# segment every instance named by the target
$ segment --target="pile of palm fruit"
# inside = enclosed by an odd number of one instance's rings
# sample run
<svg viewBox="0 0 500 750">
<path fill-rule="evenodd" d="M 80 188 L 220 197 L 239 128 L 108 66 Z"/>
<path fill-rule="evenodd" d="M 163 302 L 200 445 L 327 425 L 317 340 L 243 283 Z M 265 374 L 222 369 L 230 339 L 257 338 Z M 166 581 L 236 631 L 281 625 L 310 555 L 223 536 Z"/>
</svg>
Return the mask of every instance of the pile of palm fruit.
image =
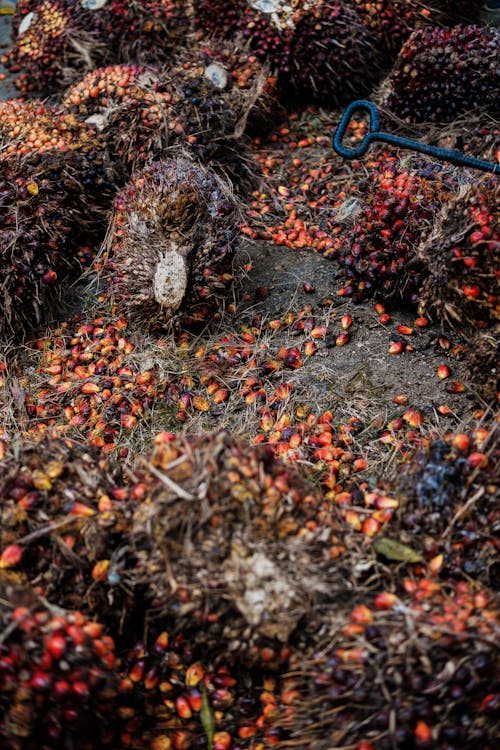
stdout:
<svg viewBox="0 0 500 750">
<path fill-rule="evenodd" d="M 500 734 L 500 543 L 498 427 L 494 407 L 498 399 L 500 196 L 498 178 L 380 145 L 349 165 L 331 152 L 331 139 L 345 103 L 370 95 L 379 103 L 386 129 L 500 164 L 499 91 L 500 30 L 480 24 L 482 2 L 441 0 L 132 0 L 18 0 L 11 22 L 12 42 L 1 61 L 15 78 L 20 98 L 0 102 L 0 580 L 0 747 L 9 750 L 147 750 L 256 750 L 306 748 L 356 750 L 494 750 Z M 416 315 L 414 326 L 399 324 L 390 340 L 389 355 L 437 350 L 447 360 L 436 371 L 448 394 L 461 394 L 466 386 L 449 377 L 457 362 L 469 376 L 474 425 L 437 400 L 420 411 L 399 393 L 385 418 L 321 408 L 303 386 L 308 365 L 333 350 L 348 370 L 350 345 L 362 325 L 355 311 L 371 304 L 384 330 L 403 312 Z M 253 240 L 277 246 L 287 258 L 304 250 L 324 256 L 333 296 L 269 320 L 255 310 L 269 289 L 239 298 L 239 246 Z M 366 119 L 355 117 L 344 138 L 354 147 L 368 132 Z M 233 329 L 236 304 L 246 306 L 241 327 Z M 436 431 L 429 413 L 451 420 Z"/>
</svg>

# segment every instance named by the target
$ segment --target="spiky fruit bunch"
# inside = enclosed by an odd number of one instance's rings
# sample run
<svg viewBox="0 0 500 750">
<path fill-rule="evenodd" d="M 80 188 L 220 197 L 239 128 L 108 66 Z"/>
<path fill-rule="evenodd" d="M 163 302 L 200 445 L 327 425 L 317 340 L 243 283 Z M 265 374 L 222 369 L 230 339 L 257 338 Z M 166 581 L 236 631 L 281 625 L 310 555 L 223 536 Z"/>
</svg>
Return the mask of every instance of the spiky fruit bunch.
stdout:
<svg viewBox="0 0 500 750">
<path fill-rule="evenodd" d="M 8 101 L 0 102 L 0 161 L 13 155 L 23 156 L 53 150 L 66 151 L 79 142 L 90 141 L 95 133 L 90 128 L 82 128 L 81 124 L 72 115 L 60 111 L 36 99 L 21 101 L 13 99 Z"/>
<path fill-rule="evenodd" d="M 341 269 L 348 282 L 340 293 L 358 300 L 375 295 L 384 300 L 401 300 L 406 303 L 416 304 L 425 273 L 425 268 L 415 255 L 420 240 L 436 213 L 450 196 L 452 176 L 438 165 L 415 158 L 404 164 L 399 153 L 383 150 L 364 163 L 369 168 L 369 179 L 361 185 L 352 226 L 347 229 L 344 225 L 339 225 L 342 238 L 338 252 L 338 259 Z"/>
<path fill-rule="evenodd" d="M 201 161 L 233 177 L 236 182 L 244 182 L 251 170 L 244 162 L 250 160 L 247 146 L 238 139 L 236 131 L 236 112 L 232 111 L 230 98 L 224 95 L 219 86 L 204 74 L 204 68 L 197 65 L 184 66 L 173 64 L 161 74 L 156 68 L 124 64 L 95 70 L 66 92 L 64 102 L 73 114 L 100 128 L 112 158 L 118 156 L 130 171 L 141 168 L 147 161 L 166 156 L 169 150 L 180 145 Z"/>
<path fill-rule="evenodd" d="M 114 627 L 122 616 L 122 606 L 126 609 L 127 619 L 133 615 L 133 604 L 121 588 L 105 587 L 99 582 L 109 580 L 113 584 L 111 555 L 119 549 L 131 517 L 116 490 L 123 481 L 119 467 L 72 441 L 44 439 L 38 442 L 23 442 L 17 451 L 8 451 L 1 463 L 0 496 L 1 500 L 0 565 L 4 576 L 10 575 L 37 586 L 38 593 L 57 606 L 83 611 Z"/>
<path fill-rule="evenodd" d="M 214 40 L 201 41 L 196 49 L 183 50 L 174 61 L 163 69 L 163 76 L 167 79 L 180 75 L 186 79 L 204 76 L 220 94 L 234 114 L 236 133 L 248 132 L 261 134 L 275 125 L 277 120 L 284 116 L 284 111 L 277 99 L 277 78 L 269 73 L 267 65 L 260 62 L 256 56 L 250 53 L 248 45 L 240 39 L 222 42 Z"/>
<path fill-rule="evenodd" d="M 450 122 L 460 114 L 481 107 L 495 115 L 499 112 L 498 92 L 500 88 L 500 30 L 496 28 L 458 25 L 452 28 L 433 28 L 416 30 L 404 45 L 400 52 L 389 77 L 388 92 L 385 97 L 385 105 L 397 116 L 410 122 Z"/>
<path fill-rule="evenodd" d="M 400 509 L 387 527 L 388 536 L 409 546 L 424 559 L 435 573 L 480 579 L 482 583 L 489 583 L 489 566 L 499 555 L 500 508 L 495 500 L 498 489 L 498 478 L 495 474 L 495 457 L 491 453 L 494 449 L 495 433 L 480 427 L 474 431 L 448 434 L 444 440 L 433 440 L 427 448 L 417 451 L 393 482 L 389 494 L 400 501 Z"/>
<path fill-rule="evenodd" d="M 194 28 L 204 36 L 214 37 L 218 39 L 225 39 L 229 38 L 235 34 L 241 21 L 243 13 L 243 5 L 241 0 L 192 0 Z"/>
<path fill-rule="evenodd" d="M 156 63 L 168 59 L 173 49 L 185 42 L 191 23 L 190 3 L 171 0 L 110 0 L 102 10 L 107 37 L 119 60 L 126 62 Z"/>
<path fill-rule="evenodd" d="M 423 26 L 450 25 L 465 21 L 474 22 L 478 20 L 482 4 L 481 0 L 377 0 L 373 1 L 361 0 L 352 0 L 367 28 L 373 33 L 381 52 L 384 62 L 391 63 L 397 55 L 404 43 L 414 30 Z"/>
<path fill-rule="evenodd" d="M 99 623 L 90 620 L 79 612 L 67 611 L 52 607 L 29 591 L 1 584 L 0 621 L 3 635 L 0 647 L 0 744 L 7 750 L 52 750 L 56 748 L 117 747 L 110 739 L 109 723 L 117 723 L 113 710 L 118 681 L 114 671 L 114 643 Z"/>
<path fill-rule="evenodd" d="M 172 91 L 168 91 L 161 79 L 158 69 L 134 64 L 119 64 L 93 70 L 68 90 L 63 100 L 63 106 L 77 118 L 98 128 L 109 145 L 110 152 L 124 158 L 129 168 L 136 162 L 140 164 L 160 153 L 169 141 L 169 128 L 175 130 L 176 113 L 173 105 L 176 99 Z"/>
<path fill-rule="evenodd" d="M 84 3 L 67 0 L 43 0 L 39 2 L 21 5 L 16 11 L 17 17 L 14 22 L 15 36 L 12 47 L 2 60 L 7 67 L 14 65 L 19 66 L 23 72 L 18 81 L 18 85 L 23 93 L 28 90 L 53 90 L 70 79 L 80 75 L 83 70 L 91 68 L 102 63 L 107 54 L 104 30 L 99 15 L 85 9 Z"/>
<path fill-rule="evenodd" d="M 354 608 L 349 617 L 336 618 L 327 647 L 306 660 L 302 659 L 295 664 L 298 676 L 289 688 L 297 690 L 295 704 L 288 711 L 288 719 L 276 723 L 289 730 L 288 743 L 299 750 L 345 747 L 367 750 L 405 750 L 466 748 L 470 750 L 494 747 L 500 728 L 499 713 L 500 625 L 498 608 L 486 592 L 463 582 L 453 586 L 441 585 L 434 579 L 406 578 L 401 596 L 388 591 L 381 592 L 372 603 L 363 603 Z"/>
<path fill-rule="evenodd" d="M 237 670 L 220 663 L 216 665 L 209 651 L 195 647 L 190 639 L 181 635 L 173 637 L 166 631 L 158 632 L 158 624 L 150 621 L 147 642 L 138 642 L 125 656 L 120 667 L 122 696 L 121 714 L 128 715 L 124 735 L 130 736 L 129 745 L 139 749 L 183 748 L 187 750 L 202 750 L 207 747 L 207 737 L 215 750 L 228 748 L 251 749 L 259 746 L 266 739 L 266 730 L 270 729 L 278 698 L 275 688 L 277 679 L 261 671 L 254 675 L 249 670 Z"/>
<path fill-rule="evenodd" d="M 248 446 L 224 432 L 175 441 L 168 436 L 158 446 L 146 468 L 157 481 L 151 486 L 151 479 L 137 477 L 152 489 L 136 508 L 130 542 L 139 563 L 131 575 L 140 584 L 150 586 L 156 600 L 149 617 L 167 615 L 174 620 L 170 627 L 193 633 L 193 638 L 213 653 L 238 654 L 253 661 L 262 662 L 261 646 L 269 646 L 268 662 L 279 658 L 280 643 L 286 643 L 313 601 L 328 597 L 327 578 L 342 568 L 344 558 L 331 559 L 330 550 L 339 540 L 346 544 L 347 536 L 339 508 L 334 505 L 326 506 L 312 483 L 276 458 L 268 446 Z"/>
<path fill-rule="evenodd" d="M 109 271 L 119 307 L 135 322 L 154 327 L 172 323 L 205 321 L 217 308 L 231 280 L 231 264 L 237 237 L 238 214 L 237 205 L 228 187 L 210 171 L 180 158 L 151 164 L 145 170 L 134 175 L 129 184 L 115 199 L 114 214 L 108 234 Z"/>
<path fill-rule="evenodd" d="M 324 0 L 314 3 L 312 8 L 303 8 L 299 11 L 290 45 L 289 75 L 282 76 L 284 87 L 291 85 L 300 98 L 312 99 L 325 105 L 334 106 L 367 91 L 379 74 L 377 53 L 372 43 L 370 33 L 363 24 L 356 10 L 339 0 Z"/>
<path fill-rule="evenodd" d="M 36 152 L 20 157 L 14 155 L 0 162 L 0 275 L 4 301 L 0 322 L 0 335 L 19 334 L 39 324 L 49 316 L 51 303 L 57 298 L 56 289 L 60 288 L 60 282 L 80 270 L 82 261 L 87 261 L 88 245 L 101 240 L 105 232 L 107 217 L 115 192 L 114 171 L 108 162 L 102 142 L 87 129 L 80 128 L 81 140 L 77 140 L 63 149 L 42 150 L 37 154 L 37 129 L 31 138 Z"/>
<path fill-rule="evenodd" d="M 418 248 L 418 256 L 429 272 L 421 291 L 421 302 L 429 312 L 455 326 L 462 327 L 466 324 L 479 328 L 500 321 L 500 301 L 498 295 L 498 262 L 500 251 L 500 185 L 495 178 L 487 178 L 480 182 L 460 186 L 451 196 L 434 219 L 432 228 Z"/>
</svg>

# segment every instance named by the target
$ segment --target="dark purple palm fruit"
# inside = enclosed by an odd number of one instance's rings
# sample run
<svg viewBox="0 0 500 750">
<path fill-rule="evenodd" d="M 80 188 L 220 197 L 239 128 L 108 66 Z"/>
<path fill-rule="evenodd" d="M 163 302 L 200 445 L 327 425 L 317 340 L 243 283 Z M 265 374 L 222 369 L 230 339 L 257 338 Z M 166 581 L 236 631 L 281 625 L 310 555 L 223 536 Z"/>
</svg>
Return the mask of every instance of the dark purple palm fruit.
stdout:
<svg viewBox="0 0 500 750">
<path fill-rule="evenodd" d="M 0 276 L 4 298 L 0 320 L 0 335 L 22 334 L 48 318 L 53 301 L 57 300 L 62 280 L 77 274 L 87 259 L 86 247 L 103 239 L 107 218 L 115 192 L 115 171 L 107 158 L 103 143 L 91 128 L 81 125 L 70 115 L 62 115 L 37 101 L 28 103 L 6 102 L 0 109 Z"/>
<path fill-rule="evenodd" d="M 24 3 L 17 9 L 14 18 L 14 34 L 13 45 L 3 59 L 5 66 L 15 66 L 21 70 L 17 83 L 22 93 L 33 90 L 53 91 L 62 84 L 66 84 L 84 71 L 103 63 L 109 54 L 104 28 L 99 14 L 87 10 L 84 3 L 67 0 L 42 0 L 35 3 Z"/>
<path fill-rule="evenodd" d="M 171 0 L 112 0 L 104 4 L 102 11 L 107 37 L 115 55 L 121 61 L 126 62 L 154 64 L 168 60 L 172 50 L 186 42 L 186 37 L 191 25 L 191 16 L 190 3 Z"/>
<path fill-rule="evenodd" d="M 496 499 L 499 491 L 499 480 L 494 457 L 495 430 L 482 427 L 475 430 L 447 434 L 444 438 L 431 440 L 428 446 L 415 452 L 398 469 L 398 474 L 387 483 L 388 494 L 399 502 L 399 509 L 386 528 L 386 538 L 408 546 L 438 574 L 462 580 L 465 575 L 483 585 L 490 584 L 490 568 L 499 555 L 500 507 Z"/>
<path fill-rule="evenodd" d="M 331 617 L 330 632 L 324 634 L 323 647 L 310 655 L 298 654 L 291 664 L 289 690 L 296 691 L 292 709 L 285 703 L 274 724 L 285 733 L 286 746 L 301 750 L 328 750 L 333 747 L 363 750 L 421 750 L 425 748 L 483 750 L 495 747 L 500 729 L 499 711 L 500 619 L 497 597 L 491 592 L 465 581 L 445 583 L 426 573 L 405 572 L 400 561 L 393 588 L 381 591 L 373 598 L 361 598 L 350 614 L 338 609 Z"/>
<path fill-rule="evenodd" d="M 323 0 L 298 11 L 295 17 L 295 24 L 290 42 L 290 60 L 288 74 L 281 67 L 281 79 L 284 91 L 289 87 L 300 100 L 312 100 L 327 106 L 335 106 L 367 93 L 380 74 L 378 55 L 372 42 L 371 34 L 363 24 L 361 18 L 355 9 L 337 0 Z"/>
<path fill-rule="evenodd" d="M 481 181 L 463 185 L 453 192 L 433 221 L 431 229 L 425 236 L 418 249 L 418 257 L 429 272 L 420 292 L 420 302 L 428 313 L 462 330 L 467 325 L 481 330 L 500 321 L 500 302 L 498 294 L 498 265 L 500 254 L 500 185 L 493 176 Z"/>
<path fill-rule="evenodd" d="M 462 113 L 482 107 L 492 115 L 497 115 L 500 110 L 498 93 L 500 89 L 500 30 L 493 27 L 480 27 L 471 25 L 448 28 L 424 28 L 414 32 L 401 49 L 388 80 L 388 85 L 383 104 L 400 119 L 410 122 L 450 122 Z"/>
<path fill-rule="evenodd" d="M 236 32 L 241 22 L 245 4 L 243 0 L 192 0 L 194 28 L 200 34 L 204 37 L 212 37 L 218 39 L 227 39 L 232 37 Z"/>
<path fill-rule="evenodd" d="M 33 590 L 1 581 L 0 586 L 0 627 L 2 634 L 0 645 L 0 746 L 6 750 L 49 750 L 95 747 L 117 748 L 120 720 L 116 713 L 116 697 L 119 691 L 118 678 L 115 668 L 114 642 L 101 625 L 77 611 L 63 610 L 38 597 Z"/>
<path fill-rule="evenodd" d="M 107 245 L 109 272 L 118 305 L 129 320 L 153 328 L 164 325 L 206 321 L 217 310 L 232 279 L 231 266 L 236 243 L 239 212 L 230 188 L 210 171 L 182 157 L 152 164 L 132 176 L 130 183 L 116 198 L 114 214 L 109 228 Z"/>
</svg>

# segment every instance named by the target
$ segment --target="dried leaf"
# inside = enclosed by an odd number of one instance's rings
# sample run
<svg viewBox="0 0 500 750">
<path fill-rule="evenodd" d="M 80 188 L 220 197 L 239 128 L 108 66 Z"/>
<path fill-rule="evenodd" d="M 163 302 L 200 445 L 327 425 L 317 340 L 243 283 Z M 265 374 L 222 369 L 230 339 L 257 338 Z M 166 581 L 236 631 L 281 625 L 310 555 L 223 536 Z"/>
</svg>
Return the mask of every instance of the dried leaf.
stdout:
<svg viewBox="0 0 500 750">
<path fill-rule="evenodd" d="M 421 561 L 421 555 L 410 547 L 387 537 L 378 537 L 373 543 L 376 552 L 382 555 L 388 559 L 394 561 L 408 562 L 413 563 Z"/>
</svg>

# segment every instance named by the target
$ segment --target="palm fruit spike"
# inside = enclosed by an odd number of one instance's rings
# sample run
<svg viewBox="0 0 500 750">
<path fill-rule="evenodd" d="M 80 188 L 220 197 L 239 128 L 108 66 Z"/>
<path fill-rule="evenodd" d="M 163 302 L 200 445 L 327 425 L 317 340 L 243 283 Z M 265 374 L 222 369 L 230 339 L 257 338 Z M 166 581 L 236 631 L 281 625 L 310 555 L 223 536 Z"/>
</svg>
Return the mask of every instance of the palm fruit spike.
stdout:
<svg viewBox="0 0 500 750">
<path fill-rule="evenodd" d="M 150 587 L 155 602 L 148 615 L 152 620 L 164 616 L 172 631 L 190 633 L 205 651 L 219 654 L 223 660 L 234 657 L 262 664 L 262 648 L 269 648 L 273 660 L 277 659 L 283 643 L 287 643 L 314 601 L 329 600 L 327 579 L 349 577 L 350 559 L 341 554 L 333 559 L 329 551 L 340 542 L 349 544 L 350 535 L 336 504 L 325 505 L 320 494 L 310 480 L 284 464 L 268 446 L 249 446 L 224 432 L 181 440 L 160 440 L 151 458 L 136 468 L 137 480 L 150 488 L 136 509 L 129 539 L 138 563 L 127 579 Z"/>
<path fill-rule="evenodd" d="M 108 162 L 103 145 L 92 129 L 78 125 L 72 117 L 58 117 L 41 105 L 33 104 L 12 107 L 7 103 L 0 111 L 0 143 L 5 145 L 0 162 L 0 274 L 4 300 L 0 322 L 0 335 L 22 334 L 48 317 L 50 304 L 56 299 L 61 281 L 79 270 L 84 259 L 80 251 L 91 243 L 100 241 L 104 234 L 108 211 L 115 193 L 114 170 Z M 12 130 L 12 115 L 18 118 L 19 122 Z"/>
<path fill-rule="evenodd" d="M 444 439 L 434 440 L 424 449 L 417 450 L 399 469 L 399 475 L 388 482 L 389 495 L 399 500 L 400 508 L 387 527 L 387 537 L 409 546 L 436 574 L 460 580 L 464 575 L 485 585 L 491 584 L 490 567 L 498 555 L 498 541 L 495 537 L 495 529 L 500 528 L 500 508 L 496 501 L 499 479 L 495 471 L 495 460 L 491 454 L 495 437 L 494 430 L 481 429 L 447 434 Z"/>
<path fill-rule="evenodd" d="M 0 585 L 0 626 L 2 633 L 0 649 L 0 745 L 7 750 L 26 750 L 97 746 L 105 748 L 116 748 L 117 736 L 113 738 L 112 725 L 118 730 L 119 722 L 114 709 L 118 683 L 114 668 L 114 642 L 101 625 L 78 612 L 59 609 L 38 598 L 32 590 L 10 585 L 2 581 Z"/>
<path fill-rule="evenodd" d="M 431 229 L 418 248 L 418 257 L 429 271 L 420 293 L 421 304 L 430 314 L 438 317 L 459 328 L 469 325 L 480 328 L 500 321 L 500 310 L 497 285 L 498 259 L 500 244 L 500 186 L 494 178 L 487 178 L 480 182 L 461 186 L 452 194 L 435 218 Z"/>
<path fill-rule="evenodd" d="M 281 76 L 285 87 L 288 82 L 300 98 L 311 99 L 325 105 L 332 106 L 346 101 L 368 89 L 379 76 L 379 67 L 377 54 L 372 42 L 370 33 L 363 24 L 356 10 L 337 0 L 324 0 L 315 4 L 308 10 L 300 9 L 290 43 L 290 56 L 289 73 Z"/>
<path fill-rule="evenodd" d="M 174 49 L 185 43 L 187 34 L 191 25 L 191 17 L 190 2 L 177 2 L 173 0 L 115 0 L 107 1 L 101 11 L 104 21 L 107 37 L 116 57 L 122 62 L 150 63 L 154 64 L 167 60 Z"/>
<path fill-rule="evenodd" d="M 324 642 L 330 644 L 307 659 L 302 655 L 291 665 L 292 688 L 299 693 L 291 710 L 285 705 L 282 716 L 276 719 L 276 725 L 288 732 L 286 745 L 301 750 L 326 750 L 333 747 L 385 750 L 413 748 L 493 748 L 499 731 L 498 705 L 500 698 L 498 679 L 500 660 L 500 627 L 498 606 L 493 595 L 468 583 L 441 584 L 434 578 L 409 577 L 403 580 L 402 592 L 381 591 L 376 597 L 360 602 L 347 617 L 336 617 L 331 632 L 331 641 L 325 633 Z"/>
<path fill-rule="evenodd" d="M 135 322 L 152 327 L 174 323 L 203 322 L 215 311 L 231 280 L 231 263 L 236 243 L 238 219 L 237 205 L 228 187 L 210 171 L 183 158 L 150 164 L 144 171 L 133 175 L 129 185 L 117 196 L 106 247 L 109 257 L 109 271 L 119 308 Z"/>
<path fill-rule="evenodd" d="M 15 35 L 13 46 L 5 56 L 3 61 L 6 66 L 16 65 L 20 67 L 22 72 L 17 84 L 23 93 L 29 90 L 52 90 L 81 74 L 82 70 L 94 67 L 105 60 L 108 50 L 100 17 L 96 14 L 85 9 L 83 3 L 66 0 L 43 0 L 29 6 L 23 5 L 16 11 L 22 18 L 14 23 Z"/>
<path fill-rule="evenodd" d="M 384 105 L 399 118 L 411 122 L 450 122 L 462 113 L 482 107 L 493 115 L 497 115 L 499 111 L 498 91 L 500 87 L 500 30 L 493 27 L 459 26 L 451 28 L 425 28 L 414 32 L 401 49 L 388 80 L 388 89 L 384 99 Z"/>
</svg>

